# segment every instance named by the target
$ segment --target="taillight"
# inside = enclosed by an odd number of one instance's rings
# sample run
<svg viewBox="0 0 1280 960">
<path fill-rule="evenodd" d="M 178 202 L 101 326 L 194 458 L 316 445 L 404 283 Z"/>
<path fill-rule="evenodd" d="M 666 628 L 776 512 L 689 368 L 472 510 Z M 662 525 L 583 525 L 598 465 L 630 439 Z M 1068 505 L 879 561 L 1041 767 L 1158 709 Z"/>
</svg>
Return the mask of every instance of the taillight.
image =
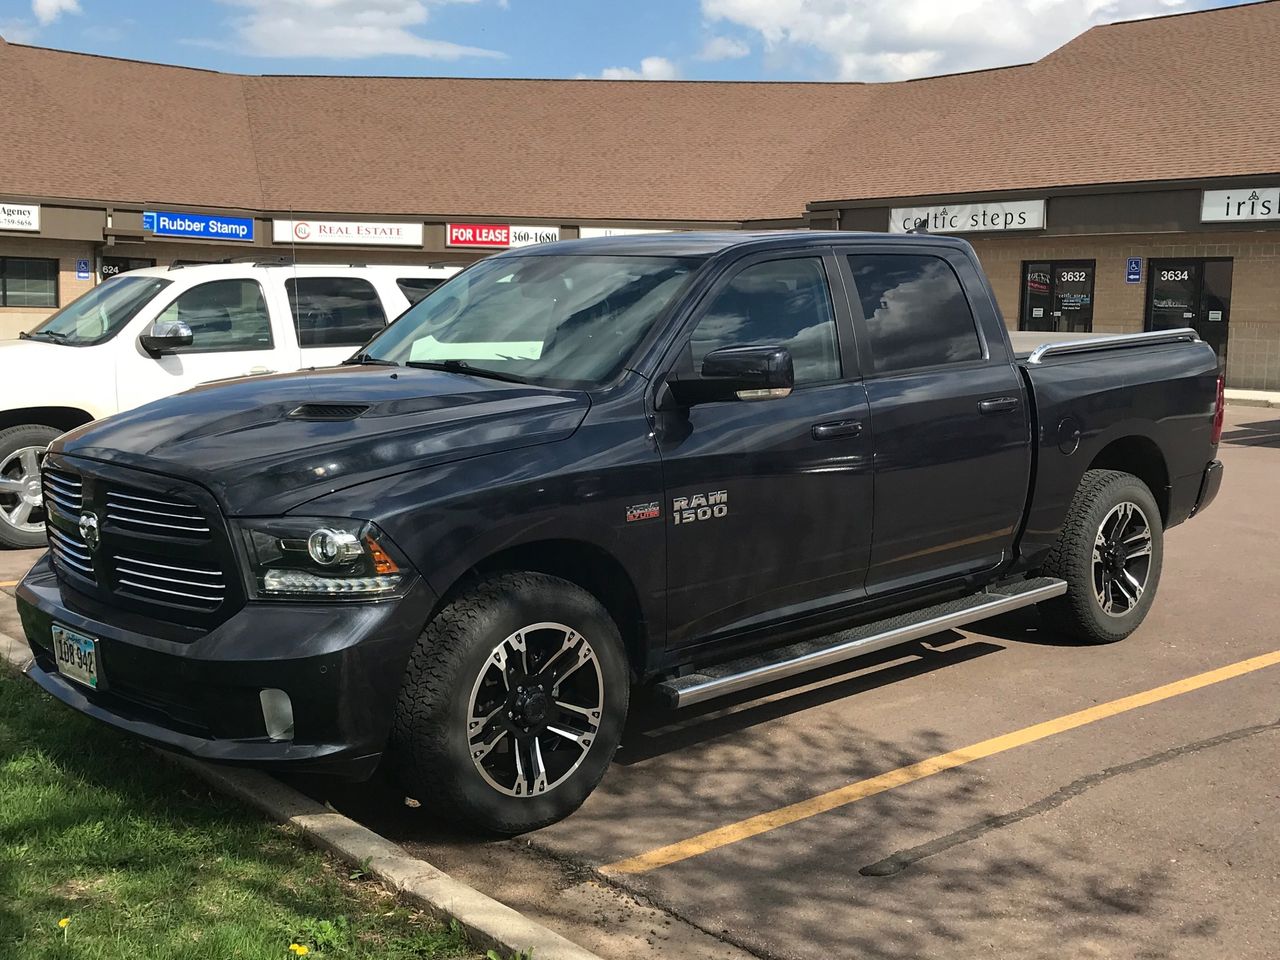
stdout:
<svg viewBox="0 0 1280 960">
<path fill-rule="evenodd" d="M 1224 376 L 1219 375 L 1217 382 L 1214 419 L 1212 429 L 1211 442 L 1216 446 L 1219 442 L 1223 433 L 1225 406 L 1225 389 Z"/>
</svg>

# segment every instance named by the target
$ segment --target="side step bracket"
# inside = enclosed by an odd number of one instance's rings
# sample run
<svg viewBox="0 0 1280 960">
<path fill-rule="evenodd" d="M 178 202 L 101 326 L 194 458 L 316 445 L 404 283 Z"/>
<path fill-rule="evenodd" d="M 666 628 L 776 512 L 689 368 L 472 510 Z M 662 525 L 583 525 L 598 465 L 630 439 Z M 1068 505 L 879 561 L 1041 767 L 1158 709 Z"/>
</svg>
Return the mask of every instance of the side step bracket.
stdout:
<svg viewBox="0 0 1280 960">
<path fill-rule="evenodd" d="M 1065 580 L 1043 577 L 1005 583 L 972 595 L 867 624 L 832 635 L 811 639 L 729 662 L 701 668 L 698 672 L 666 680 L 657 685 L 655 690 L 677 709 L 834 664 L 885 648 L 915 640 L 1063 595 L 1068 590 Z"/>
</svg>

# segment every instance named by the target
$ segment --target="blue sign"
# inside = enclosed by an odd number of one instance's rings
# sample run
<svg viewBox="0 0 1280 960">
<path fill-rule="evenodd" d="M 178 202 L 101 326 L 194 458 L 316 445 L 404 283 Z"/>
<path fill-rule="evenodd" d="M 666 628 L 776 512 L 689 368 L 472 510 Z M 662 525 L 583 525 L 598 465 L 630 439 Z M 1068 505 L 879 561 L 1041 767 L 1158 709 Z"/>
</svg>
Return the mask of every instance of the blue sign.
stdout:
<svg viewBox="0 0 1280 960">
<path fill-rule="evenodd" d="M 91 269 L 89 259 L 82 258 L 76 260 L 76 280 L 89 280 L 91 277 Z"/>
<path fill-rule="evenodd" d="M 148 211 L 143 213 L 143 227 L 156 235 L 206 239 L 249 241 L 254 240 L 254 219 L 161 211 Z"/>
<path fill-rule="evenodd" d="M 1131 284 L 1135 284 L 1141 282 L 1142 276 L 1142 258 L 1133 257 L 1127 259 L 1126 283 Z"/>
</svg>

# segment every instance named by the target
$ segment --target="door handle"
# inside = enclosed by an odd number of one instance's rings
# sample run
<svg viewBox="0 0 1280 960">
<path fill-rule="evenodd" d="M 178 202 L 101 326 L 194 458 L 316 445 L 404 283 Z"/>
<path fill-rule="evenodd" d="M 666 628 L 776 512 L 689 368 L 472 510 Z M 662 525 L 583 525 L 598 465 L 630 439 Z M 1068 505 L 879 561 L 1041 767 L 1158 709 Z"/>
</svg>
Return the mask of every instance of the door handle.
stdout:
<svg viewBox="0 0 1280 960">
<path fill-rule="evenodd" d="M 251 368 L 247 373 L 247 375 L 263 375 L 275 373 L 276 371 L 263 366 L 259 365 Z"/>
<path fill-rule="evenodd" d="M 825 440 L 852 437 L 858 437 L 862 431 L 862 422 L 855 420 L 843 420 L 813 425 L 811 433 L 814 440 Z"/>
<path fill-rule="evenodd" d="M 1017 397 L 997 397 L 980 400 L 978 404 L 978 409 L 981 414 L 987 415 L 1011 412 L 1019 408 L 1020 402 Z"/>
</svg>

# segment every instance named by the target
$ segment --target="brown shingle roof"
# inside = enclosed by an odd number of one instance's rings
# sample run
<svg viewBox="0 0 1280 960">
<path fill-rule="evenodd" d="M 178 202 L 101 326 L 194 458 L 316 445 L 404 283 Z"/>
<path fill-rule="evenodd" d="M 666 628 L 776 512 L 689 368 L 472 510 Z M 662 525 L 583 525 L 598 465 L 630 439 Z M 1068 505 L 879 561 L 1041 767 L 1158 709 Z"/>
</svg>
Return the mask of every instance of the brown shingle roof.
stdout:
<svg viewBox="0 0 1280 960">
<path fill-rule="evenodd" d="M 0 44 L 0 193 L 270 211 L 604 219 L 732 220 L 798 216 L 808 200 L 901 197 L 1111 182 L 1135 182 L 1280 172 L 1280 1 L 1094 28 L 1032 65 L 905 82 L 880 84 L 732 83 L 243 76 Z"/>
</svg>

